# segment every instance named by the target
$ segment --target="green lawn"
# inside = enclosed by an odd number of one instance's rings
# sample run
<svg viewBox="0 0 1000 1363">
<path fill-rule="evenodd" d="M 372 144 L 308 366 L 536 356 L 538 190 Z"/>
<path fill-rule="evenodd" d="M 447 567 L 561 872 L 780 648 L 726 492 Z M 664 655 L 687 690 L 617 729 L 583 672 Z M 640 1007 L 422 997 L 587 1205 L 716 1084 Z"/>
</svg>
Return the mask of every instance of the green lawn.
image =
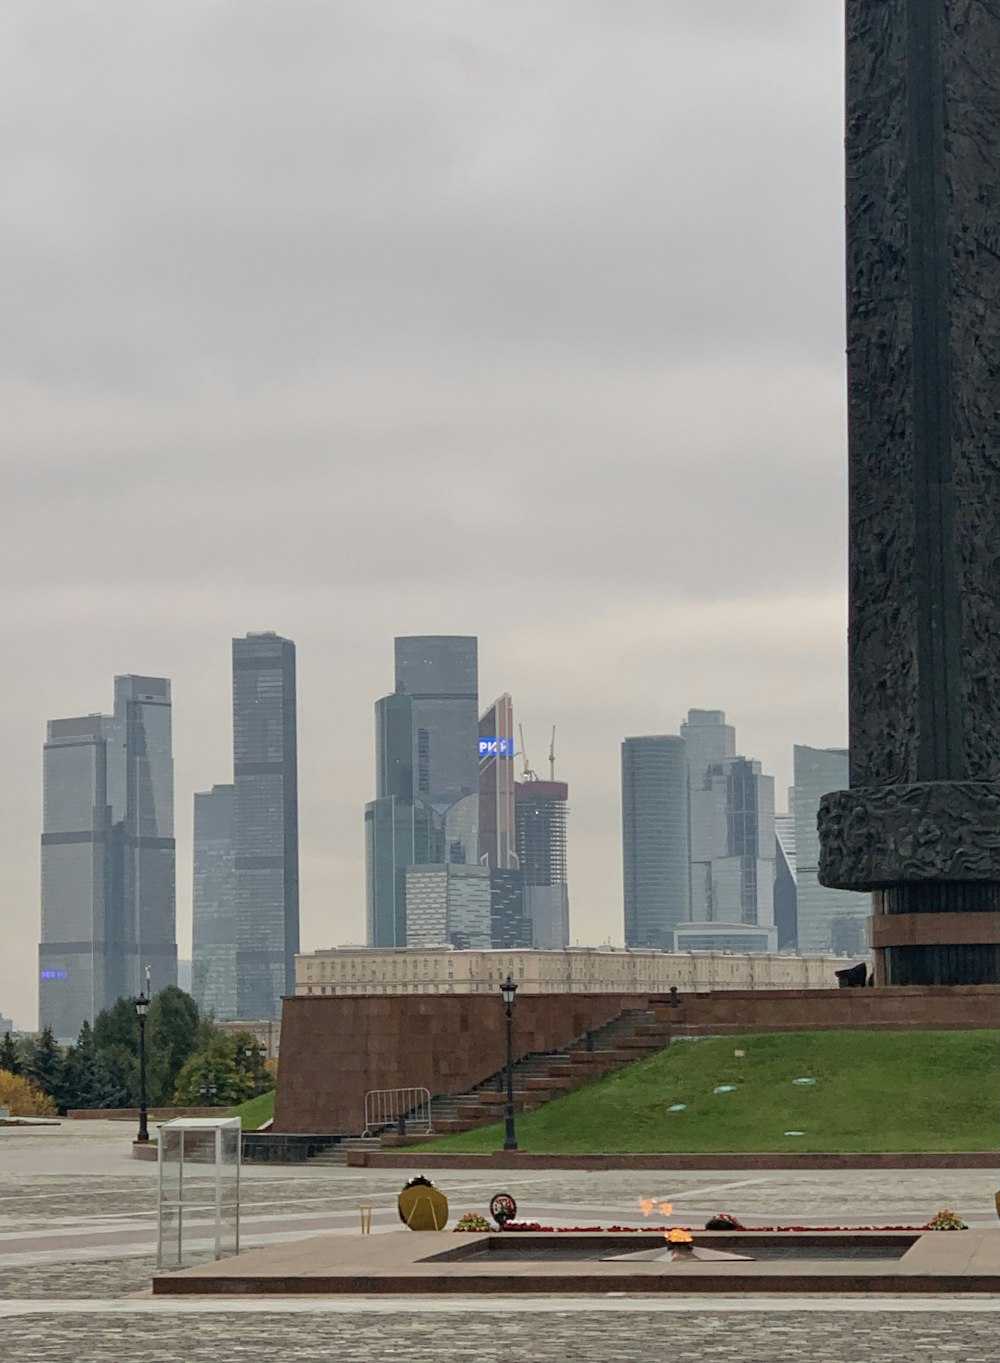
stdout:
<svg viewBox="0 0 1000 1363">
<path fill-rule="evenodd" d="M 274 1117 L 275 1092 L 273 1090 L 259 1095 L 227 1111 L 226 1116 L 239 1116 L 242 1120 L 242 1130 L 247 1131 L 252 1131 L 257 1129 L 266 1121 Z"/>
<path fill-rule="evenodd" d="M 994 1030 L 885 1032 L 833 1031 L 726 1037 L 678 1043 L 516 1119 L 519 1148 L 535 1153 L 596 1153 L 798 1151 L 933 1151 L 992 1150 L 998 1147 L 1000 1032 Z M 503 1128 L 497 1125 L 445 1138 L 422 1148 L 445 1151 L 486 1152 L 502 1147 Z M 814 1078 L 813 1085 L 795 1085 L 797 1078 Z M 721 1085 L 734 1085 L 733 1092 L 712 1092 Z M 668 1111 L 673 1104 L 685 1104 L 682 1111 Z"/>
</svg>

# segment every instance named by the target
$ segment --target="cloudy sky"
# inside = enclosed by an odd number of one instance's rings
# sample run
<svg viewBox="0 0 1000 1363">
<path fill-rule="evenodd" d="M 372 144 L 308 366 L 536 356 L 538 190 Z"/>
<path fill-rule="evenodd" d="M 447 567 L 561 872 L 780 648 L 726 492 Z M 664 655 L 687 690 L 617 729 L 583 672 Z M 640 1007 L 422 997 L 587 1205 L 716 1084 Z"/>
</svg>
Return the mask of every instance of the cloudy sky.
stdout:
<svg viewBox="0 0 1000 1363">
<path fill-rule="evenodd" d="M 674 731 L 688 706 L 724 707 L 746 752 L 788 785 L 793 742 L 844 743 L 844 426 L 842 310 L 841 3 L 832 0 L 6 0 L 0 11 L 0 375 L 4 671 L 0 1013 L 35 1026 L 41 754 L 46 718 L 108 709 L 115 672 L 166 674 L 174 683 L 180 949 L 190 946 L 191 793 L 231 778 L 230 637 L 273 628 L 299 644 L 303 947 L 363 939 L 362 803 L 372 795 L 372 701 L 391 687 L 394 633 L 478 633 L 483 701 L 510 690 L 536 766 L 557 724 L 558 776 L 571 782 L 571 931 L 579 942 L 621 941 L 619 742 L 627 734 Z"/>
</svg>

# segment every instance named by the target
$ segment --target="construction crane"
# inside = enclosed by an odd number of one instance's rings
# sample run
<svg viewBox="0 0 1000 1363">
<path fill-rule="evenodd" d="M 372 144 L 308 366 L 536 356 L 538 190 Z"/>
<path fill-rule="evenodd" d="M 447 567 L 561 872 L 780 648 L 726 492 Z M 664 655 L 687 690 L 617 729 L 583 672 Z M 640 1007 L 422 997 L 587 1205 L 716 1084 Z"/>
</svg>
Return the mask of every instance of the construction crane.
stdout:
<svg viewBox="0 0 1000 1363">
<path fill-rule="evenodd" d="M 549 755 L 550 777 L 550 781 L 555 782 L 555 737 L 556 729 L 553 724 L 551 736 Z"/>
<path fill-rule="evenodd" d="M 538 781 L 537 775 L 530 767 L 527 756 L 523 731 L 523 726 L 519 723 L 520 752 L 523 766 L 522 779 L 526 781 Z"/>
</svg>

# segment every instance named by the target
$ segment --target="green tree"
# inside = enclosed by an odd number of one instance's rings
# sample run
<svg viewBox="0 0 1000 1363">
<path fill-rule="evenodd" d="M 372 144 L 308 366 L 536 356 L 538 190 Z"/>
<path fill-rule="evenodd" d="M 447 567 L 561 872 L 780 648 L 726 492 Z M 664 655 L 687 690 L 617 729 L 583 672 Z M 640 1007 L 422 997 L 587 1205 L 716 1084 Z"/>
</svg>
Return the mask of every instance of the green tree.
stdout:
<svg viewBox="0 0 1000 1363">
<path fill-rule="evenodd" d="M 12 1075 L 19 1075 L 22 1068 L 18 1050 L 9 1031 L 4 1034 L 0 1046 L 0 1069 Z"/>
<path fill-rule="evenodd" d="M 169 1104 L 180 1073 L 189 1058 L 205 1040 L 211 1029 L 202 1023 L 196 1003 L 189 995 L 175 986 L 169 986 L 154 997 L 150 1006 L 146 1026 L 147 1079 L 148 1098 L 151 1106 Z"/>
<path fill-rule="evenodd" d="M 229 1035 L 214 1031 L 208 1041 L 190 1056 L 178 1075 L 173 1101 L 178 1106 L 214 1105 L 227 1107 L 236 1105 L 272 1087 L 260 1061 L 255 1040 L 244 1034 Z M 208 1102 L 202 1090 L 209 1083 L 216 1090 L 212 1104 Z"/>
<path fill-rule="evenodd" d="M 62 1064 L 62 1051 L 52 1035 L 51 1027 L 46 1026 L 42 1031 L 36 1041 L 33 1053 L 27 1066 L 27 1074 L 44 1093 L 55 1097 L 60 1080 Z"/>
<path fill-rule="evenodd" d="M 137 1056 L 138 1052 L 138 1022 L 133 999 L 124 997 L 118 999 L 111 1007 L 100 1012 L 94 1022 L 93 1031 L 95 1049 L 99 1052 L 115 1049 L 123 1048 Z"/>
</svg>

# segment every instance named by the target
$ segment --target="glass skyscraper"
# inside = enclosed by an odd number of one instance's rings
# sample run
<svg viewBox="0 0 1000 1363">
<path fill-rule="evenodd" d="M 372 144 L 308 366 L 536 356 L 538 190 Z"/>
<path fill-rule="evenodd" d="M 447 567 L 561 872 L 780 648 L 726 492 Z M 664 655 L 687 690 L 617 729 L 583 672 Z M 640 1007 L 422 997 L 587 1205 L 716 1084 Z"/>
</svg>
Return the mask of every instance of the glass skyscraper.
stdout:
<svg viewBox="0 0 1000 1363">
<path fill-rule="evenodd" d="M 40 961 L 40 1026 L 50 1026 L 60 1041 L 74 1040 L 81 1025 L 120 997 L 138 993 L 148 966 L 153 993 L 177 981 L 173 799 L 170 682 L 159 677 L 116 676 L 114 714 L 49 721 L 43 763 L 42 887 Z"/>
<path fill-rule="evenodd" d="M 234 785 L 215 785 L 210 792 L 195 793 L 194 799 L 192 994 L 201 1012 L 211 1011 L 219 1021 L 235 1019 L 238 1015 L 236 927 L 233 844 Z"/>
<path fill-rule="evenodd" d="M 299 886 L 295 643 L 269 632 L 233 639 L 234 792 L 233 797 L 233 849 L 238 1017 L 246 1019 L 279 1019 L 282 994 L 294 994 L 294 959 L 299 947 Z"/>
<path fill-rule="evenodd" d="M 712 935 L 706 924 L 739 925 L 761 929 L 761 933 L 745 937 L 755 951 L 762 940 L 770 950 L 776 947 L 777 937 L 774 925 L 775 831 L 773 778 L 763 773 L 760 762 L 735 755 L 735 729 L 726 723 L 723 711 L 691 710 L 680 731 L 687 747 L 690 823 L 691 889 L 691 921 L 703 929 L 699 941 Z M 741 940 L 739 933 L 729 935 L 733 942 Z"/>
<path fill-rule="evenodd" d="M 690 918 L 690 889 L 688 771 L 685 740 L 673 735 L 626 738 L 621 747 L 625 946 L 673 950 L 673 929 Z"/>
<path fill-rule="evenodd" d="M 395 690 L 407 694 L 412 702 L 412 748 L 415 797 L 426 801 L 442 812 L 465 797 L 479 793 L 478 722 L 478 672 L 477 639 L 473 636 L 408 636 L 395 639 Z M 464 849 L 464 860 L 471 865 L 478 861 L 478 829 L 474 843 Z"/>
<path fill-rule="evenodd" d="M 569 917 L 566 846 L 566 826 L 568 803 L 568 784 L 557 781 L 528 780 L 515 783 L 516 850 L 524 883 L 526 913 L 531 922 L 532 946 L 537 949 L 561 949 L 569 945 Z"/>
<path fill-rule="evenodd" d="M 824 888 L 818 881 L 819 840 L 817 818 L 820 799 L 827 792 L 847 788 L 849 784 L 849 754 L 847 749 L 819 749 L 797 744 L 794 748 L 794 797 L 798 946 L 800 952 L 838 952 L 855 955 L 868 954 L 867 923 L 872 911 L 870 895 L 849 891 Z"/>
</svg>

